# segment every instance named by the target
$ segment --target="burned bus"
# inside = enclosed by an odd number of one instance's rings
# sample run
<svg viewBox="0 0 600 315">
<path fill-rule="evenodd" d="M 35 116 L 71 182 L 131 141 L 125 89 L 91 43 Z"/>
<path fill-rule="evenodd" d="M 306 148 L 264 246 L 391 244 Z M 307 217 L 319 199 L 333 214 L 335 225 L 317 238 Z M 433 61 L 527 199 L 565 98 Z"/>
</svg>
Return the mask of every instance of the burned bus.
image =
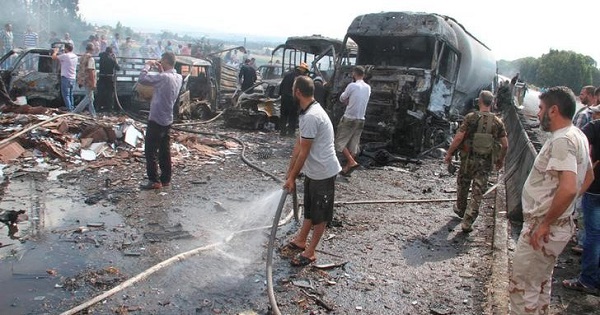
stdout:
<svg viewBox="0 0 600 315">
<path fill-rule="evenodd" d="M 373 88 L 367 109 L 365 125 L 361 143 L 383 143 L 389 151 L 407 156 L 416 156 L 423 151 L 449 143 L 461 118 L 473 108 L 474 100 L 482 89 L 492 89 L 496 73 L 496 62 L 490 49 L 472 35 L 453 18 L 437 14 L 408 12 L 384 12 L 357 16 L 348 28 L 344 43 L 351 41 L 357 45 L 355 64 L 336 64 L 330 87 L 330 97 L 327 105 L 335 125 L 343 114 L 345 106 L 339 102 L 339 96 L 352 80 L 352 69 L 354 65 L 363 65 L 366 70 L 365 81 Z"/>
</svg>

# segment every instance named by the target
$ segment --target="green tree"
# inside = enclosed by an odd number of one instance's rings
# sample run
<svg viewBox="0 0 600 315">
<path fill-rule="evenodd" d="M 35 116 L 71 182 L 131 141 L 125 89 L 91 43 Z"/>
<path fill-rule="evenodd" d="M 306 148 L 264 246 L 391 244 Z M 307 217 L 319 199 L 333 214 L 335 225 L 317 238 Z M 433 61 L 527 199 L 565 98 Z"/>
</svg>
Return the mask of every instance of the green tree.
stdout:
<svg viewBox="0 0 600 315">
<path fill-rule="evenodd" d="M 596 63 L 591 57 L 576 53 L 572 51 L 568 51 L 550 50 L 549 54 L 544 54 L 539 60 L 539 65 L 536 78 L 534 83 L 541 86 L 548 86 L 565 85 L 576 91 L 580 90 L 582 86 L 593 83 L 594 72 L 597 72 Z"/>
<path fill-rule="evenodd" d="M 539 59 L 532 57 L 527 57 L 518 60 L 518 66 L 521 79 L 527 82 L 536 82 L 538 75 Z"/>
</svg>

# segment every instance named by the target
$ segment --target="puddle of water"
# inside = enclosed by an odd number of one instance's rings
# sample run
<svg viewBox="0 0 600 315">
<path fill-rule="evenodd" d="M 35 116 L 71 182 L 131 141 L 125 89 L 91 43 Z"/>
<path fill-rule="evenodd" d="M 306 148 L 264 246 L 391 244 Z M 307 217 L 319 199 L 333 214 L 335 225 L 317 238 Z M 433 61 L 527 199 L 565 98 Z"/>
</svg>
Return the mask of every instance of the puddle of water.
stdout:
<svg viewBox="0 0 600 315">
<path fill-rule="evenodd" d="M 19 231 L 16 235 L 20 237 L 22 241 L 8 238 L 5 228 L 0 229 L 0 243 L 13 245 L 0 249 L 0 285 L 3 289 L 0 295 L 0 314 L 21 314 L 40 313 L 46 305 L 56 304 L 65 299 L 70 299 L 71 293 L 55 286 L 61 283 L 64 277 L 70 277 L 86 268 L 101 266 L 110 266 L 122 257 L 114 248 L 108 230 L 123 227 L 123 221 L 111 208 L 110 203 L 105 206 L 99 204 L 90 206 L 76 200 L 83 197 L 78 189 L 61 187 L 59 182 L 41 180 L 33 176 L 25 175 L 11 181 L 6 188 L 4 197 L 0 202 L 0 208 L 8 210 L 26 210 L 30 220 L 18 224 Z M 47 272 L 56 272 L 55 277 Z M 101 224 L 105 227 L 94 227 Z M 9 292 L 3 288 L 11 288 Z"/>
</svg>

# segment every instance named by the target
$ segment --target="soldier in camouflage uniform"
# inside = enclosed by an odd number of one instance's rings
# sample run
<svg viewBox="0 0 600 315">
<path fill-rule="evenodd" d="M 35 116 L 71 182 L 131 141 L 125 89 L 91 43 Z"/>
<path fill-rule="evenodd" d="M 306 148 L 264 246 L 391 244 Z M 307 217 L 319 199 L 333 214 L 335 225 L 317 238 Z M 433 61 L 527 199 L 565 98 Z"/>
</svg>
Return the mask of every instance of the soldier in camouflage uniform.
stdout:
<svg viewBox="0 0 600 315">
<path fill-rule="evenodd" d="M 574 210 L 575 198 L 585 192 L 594 178 L 589 151 L 589 143 L 583 132 L 573 125 L 571 120 L 575 111 L 575 96 L 568 87 L 552 87 L 539 96 L 540 102 L 538 116 L 542 130 L 552 133 L 537 155 L 533 166 L 523 187 L 522 198 L 522 206 L 524 221 L 514 254 L 509 286 L 511 314 L 548 314 L 548 307 L 550 303 L 553 269 L 559 256 L 575 231 L 572 215 Z"/>
<path fill-rule="evenodd" d="M 464 233 L 472 232 L 472 225 L 478 216 L 481 199 L 487 187 L 488 177 L 495 164 L 498 170 L 502 168 L 508 145 L 507 135 L 503 122 L 490 111 L 492 106 L 494 95 L 489 91 L 483 90 L 479 95 L 478 103 L 479 111 L 470 113 L 465 118 L 446 153 L 445 162 L 450 164 L 455 151 L 460 148 L 460 156 L 461 162 L 457 180 L 457 202 L 453 210 L 462 220 L 461 227 Z M 475 133 L 489 134 L 487 145 L 491 147 L 499 143 L 500 148 L 498 153 L 479 154 L 473 150 L 473 140 Z M 468 194 L 470 186 L 472 190 L 471 203 L 467 205 Z"/>
</svg>

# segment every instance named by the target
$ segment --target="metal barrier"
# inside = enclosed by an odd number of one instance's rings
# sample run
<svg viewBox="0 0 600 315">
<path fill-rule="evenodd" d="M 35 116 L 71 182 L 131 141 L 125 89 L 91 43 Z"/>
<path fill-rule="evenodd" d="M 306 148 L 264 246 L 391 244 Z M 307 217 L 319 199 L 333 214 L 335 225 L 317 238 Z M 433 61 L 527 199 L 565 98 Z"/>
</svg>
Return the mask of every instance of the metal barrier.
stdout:
<svg viewBox="0 0 600 315">
<path fill-rule="evenodd" d="M 524 127 L 520 117 L 521 116 L 516 107 L 512 106 L 508 106 L 503 112 L 503 118 L 508 136 L 509 146 L 505 161 L 505 172 L 504 181 L 506 188 L 506 201 L 508 218 L 512 221 L 523 222 L 521 198 L 522 188 L 533 165 L 537 152 Z"/>
</svg>

